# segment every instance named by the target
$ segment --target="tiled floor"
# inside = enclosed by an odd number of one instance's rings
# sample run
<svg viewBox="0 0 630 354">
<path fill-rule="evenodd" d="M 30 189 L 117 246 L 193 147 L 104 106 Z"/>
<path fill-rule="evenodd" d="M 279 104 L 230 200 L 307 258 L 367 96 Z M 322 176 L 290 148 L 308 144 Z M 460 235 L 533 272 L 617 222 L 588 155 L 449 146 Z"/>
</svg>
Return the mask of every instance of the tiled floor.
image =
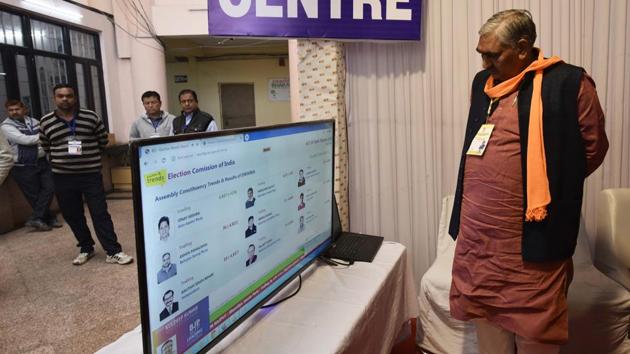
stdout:
<svg viewBox="0 0 630 354">
<path fill-rule="evenodd" d="M 137 270 L 135 262 L 126 266 L 114 265 L 105 263 L 105 254 L 97 241 L 95 257 L 82 266 L 74 266 L 70 263 L 77 253 L 76 241 L 65 223 L 63 228 L 47 232 L 31 232 L 27 227 L 0 235 L 0 325 L 0 353 L 92 353 L 140 324 L 138 301 Z M 135 257 L 134 225 L 131 200 L 109 200 L 108 204 L 120 242 L 125 252 Z"/>
<path fill-rule="evenodd" d="M 47 232 L 33 232 L 26 228 L 0 235 L 0 325 L 0 354 L 15 353 L 43 354 L 54 353 L 92 353 L 117 339 L 123 334 L 136 327 L 140 322 L 136 262 L 126 266 L 114 265 L 105 263 L 105 254 L 97 241 L 95 257 L 82 266 L 74 266 L 70 263 L 77 253 L 76 241 L 65 223 L 63 228 Z M 135 257 L 133 210 L 131 200 L 110 200 L 108 204 L 120 242 L 125 252 Z M 423 354 L 420 349 L 416 347 L 416 354 Z"/>
</svg>

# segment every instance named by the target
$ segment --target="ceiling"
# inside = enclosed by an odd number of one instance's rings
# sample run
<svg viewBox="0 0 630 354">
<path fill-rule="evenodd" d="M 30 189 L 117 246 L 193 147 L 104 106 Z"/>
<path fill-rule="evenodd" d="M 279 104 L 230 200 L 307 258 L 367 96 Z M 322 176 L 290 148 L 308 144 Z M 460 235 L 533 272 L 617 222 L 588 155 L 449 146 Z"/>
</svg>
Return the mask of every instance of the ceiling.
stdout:
<svg viewBox="0 0 630 354">
<path fill-rule="evenodd" d="M 256 38 L 224 38 L 205 36 L 189 36 L 185 37 L 161 37 L 166 47 L 166 62 L 200 61 L 219 60 L 250 59 L 288 57 L 288 40 Z"/>
</svg>

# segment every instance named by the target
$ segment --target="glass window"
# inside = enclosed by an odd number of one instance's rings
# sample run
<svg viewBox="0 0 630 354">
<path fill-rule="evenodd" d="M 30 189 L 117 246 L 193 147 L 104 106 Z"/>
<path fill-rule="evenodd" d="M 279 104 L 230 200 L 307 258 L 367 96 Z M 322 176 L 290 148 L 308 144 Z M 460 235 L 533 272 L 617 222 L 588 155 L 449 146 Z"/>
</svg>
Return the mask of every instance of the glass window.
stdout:
<svg viewBox="0 0 630 354">
<path fill-rule="evenodd" d="M 40 101 L 42 115 L 54 110 L 52 88 L 59 83 L 68 83 L 66 64 L 65 60 L 39 56 L 35 56 L 36 69 L 40 88 Z"/>
<path fill-rule="evenodd" d="M 96 111 L 103 119 L 107 128 L 107 111 L 101 59 L 99 53 L 99 33 L 75 27 L 70 24 L 58 23 L 53 19 L 43 18 L 36 14 L 21 14 L 18 9 L 10 11 L 0 0 L 0 61 L 4 60 L 0 65 L 0 122 L 6 115 L 3 102 L 8 98 L 21 99 L 28 107 L 32 116 L 39 117 L 55 109 L 52 87 L 59 83 L 67 83 L 75 87 L 78 101 L 81 107 Z"/>
<path fill-rule="evenodd" d="M 72 55 L 80 57 L 92 59 L 96 59 L 95 36 L 93 35 L 78 31 L 69 30 L 71 42 Z"/>
<path fill-rule="evenodd" d="M 6 74 L 4 70 L 4 66 L 2 62 L 2 60 L 0 60 L 0 123 L 5 120 L 6 116 L 7 118 L 7 113 L 4 104 L 7 100 L 8 99 L 7 95 L 6 82 Z"/>
<path fill-rule="evenodd" d="M 62 27 L 44 22 L 35 20 L 31 20 L 31 31 L 34 48 L 41 50 L 58 53 L 65 53 Z"/>
<path fill-rule="evenodd" d="M 16 55 L 16 62 L 18 81 L 18 85 L 20 96 L 21 101 L 29 108 L 29 112 L 33 112 L 33 105 L 31 93 L 31 85 L 28 76 L 28 71 L 26 59 L 24 55 Z"/>
<path fill-rule="evenodd" d="M 95 112 L 102 118 L 104 117 L 102 103 L 101 93 L 100 88 L 101 90 L 101 84 L 99 72 L 96 66 L 92 65 L 91 67 L 92 91 L 93 89 L 95 107 L 94 108 Z"/>
<path fill-rule="evenodd" d="M 0 43 L 12 45 L 23 46 L 23 37 L 21 19 L 19 16 L 0 11 Z"/>
<path fill-rule="evenodd" d="M 86 92 L 85 76 L 82 63 L 75 64 L 77 79 L 78 98 L 80 107 L 88 107 L 88 103 L 89 101 Z"/>
</svg>

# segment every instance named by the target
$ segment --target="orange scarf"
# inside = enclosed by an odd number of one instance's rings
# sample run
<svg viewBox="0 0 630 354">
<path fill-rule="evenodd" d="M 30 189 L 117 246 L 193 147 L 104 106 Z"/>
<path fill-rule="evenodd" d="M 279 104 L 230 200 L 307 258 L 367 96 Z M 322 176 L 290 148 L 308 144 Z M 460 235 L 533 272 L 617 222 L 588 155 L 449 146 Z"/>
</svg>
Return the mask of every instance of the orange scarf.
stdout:
<svg viewBox="0 0 630 354">
<path fill-rule="evenodd" d="M 541 93 L 543 74 L 544 69 L 563 60 L 556 56 L 545 59 L 540 48 L 538 58 L 534 61 L 518 75 L 495 86 L 492 75 L 487 80 L 484 91 L 491 99 L 500 98 L 517 90 L 526 73 L 535 71 L 533 83 L 533 91 L 531 100 L 528 133 L 527 162 L 527 208 L 525 214 L 526 221 L 543 221 L 547 215 L 547 206 L 551 201 L 549 186 L 547 175 L 543 133 L 543 109 Z"/>
</svg>

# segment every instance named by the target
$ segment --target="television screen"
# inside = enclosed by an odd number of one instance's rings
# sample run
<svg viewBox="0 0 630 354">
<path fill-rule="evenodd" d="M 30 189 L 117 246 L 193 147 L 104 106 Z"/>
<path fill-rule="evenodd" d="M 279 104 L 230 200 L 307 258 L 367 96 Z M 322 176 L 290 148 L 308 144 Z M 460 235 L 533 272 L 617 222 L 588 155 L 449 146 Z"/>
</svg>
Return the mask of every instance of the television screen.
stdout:
<svg viewBox="0 0 630 354">
<path fill-rule="evenodd" d="M 209 349 L 295 277 L 331 244 L 332 231 L 334 136 L 334 121 L 328 120 L 257 128 L 241 129 L 134 141 L 131 145 L 134 202 L 143 341 L 144 351 L 148 353 L 194 353 Z"/>
</svg>

